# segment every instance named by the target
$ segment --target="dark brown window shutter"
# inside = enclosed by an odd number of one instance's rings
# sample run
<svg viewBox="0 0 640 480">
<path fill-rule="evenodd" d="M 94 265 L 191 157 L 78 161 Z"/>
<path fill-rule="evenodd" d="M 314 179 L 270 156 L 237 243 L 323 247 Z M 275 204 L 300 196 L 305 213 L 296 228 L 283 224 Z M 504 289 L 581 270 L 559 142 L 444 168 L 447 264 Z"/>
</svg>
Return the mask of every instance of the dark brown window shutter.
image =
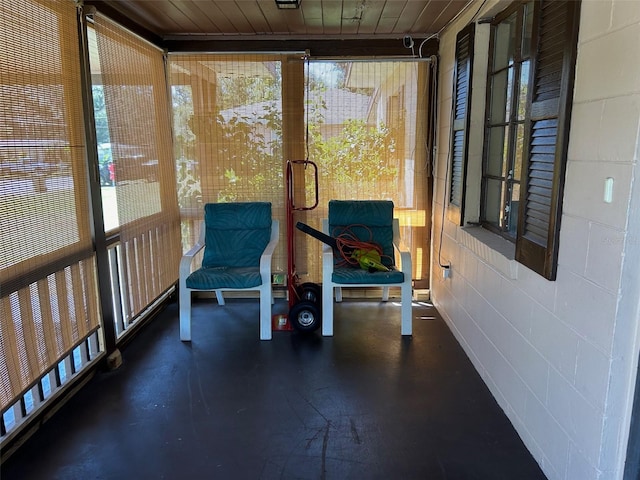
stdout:
<svg viewBox="0 0 640 480">
<path fill-rule="evenodd" d="M 456 41 L 456 51 L 455 55 L 456 61 L 454 76 L 454 88 L 452 120 L 451 144 L 450 148 L 451 156 L 451 168 L 449 202 L 450 206 L 455 213 L 455 218 L 451 219 L 462 225 L 463 217 L 465 176 L 468 153 L 468 135 L 470 116 L 471 89 L 475 24 L 471 23 L 458 33 Z"/>
<path fill-rule="evenodd" d="M 580 1 L 537 1 L 534 28 L 534 57 L 531 75 L 529 98 L 529 108 L 530 116 L 526 128 L 527 153 L 525 157 L 523 187 L 521 191 L 518 237 L 516 243 L 516 260 L 550 280 L 555 280 L 556 276 L 561 213 L 575 69 Z"/>
</svg>

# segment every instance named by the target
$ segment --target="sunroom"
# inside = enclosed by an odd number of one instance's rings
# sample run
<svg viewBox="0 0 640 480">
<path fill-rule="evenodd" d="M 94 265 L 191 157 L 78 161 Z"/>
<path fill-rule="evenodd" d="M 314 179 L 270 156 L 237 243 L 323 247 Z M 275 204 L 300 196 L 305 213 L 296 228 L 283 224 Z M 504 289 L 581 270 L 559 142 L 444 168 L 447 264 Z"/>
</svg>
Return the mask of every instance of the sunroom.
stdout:
<svg viewBox="0 0 640 480">
<path fill-rule="evenodd" d="M 104 366 L 118 368 L 124 347 L 175 299 L 180 257 L 196 241 L 205 203 L 268 201 L 281 225 L 286 225 L 286 160 L 311 160 L 319 167 L 316 186 L 305 169 L 295 173 L 297 203 L 311 205 L 317 192 L 319 206 L 297 213 L 295 218 L 319 229 L 330 199 L 392 200 L 402 236 L 412 255 L 413 302 L 432 302 L 547 479 L 637 478 L 640 463 L 636 387 L 640 339 L 640 281 L 635 271 L 640 257 L 637 173 L 640 150 L 640 64 L 636 46 L 640 40 L 640 5 L 631 1 L 325 1 L 301 0 L 280 10 L 274 1 L 111 1 L 33 0 L 1 4 L 0 87 L 2 91 L 0 265 L 2 444 L 9 451 L 61 401 Z M 296 267 L 301 281 L 322 282 L 321 243 L 296 236 Z M 275 297 L 286 298 L 287 231 L 282 227 L 272 266 Z M 354 291 L 352 295 L 377 302 L 379 292 Z"/>
</svg>

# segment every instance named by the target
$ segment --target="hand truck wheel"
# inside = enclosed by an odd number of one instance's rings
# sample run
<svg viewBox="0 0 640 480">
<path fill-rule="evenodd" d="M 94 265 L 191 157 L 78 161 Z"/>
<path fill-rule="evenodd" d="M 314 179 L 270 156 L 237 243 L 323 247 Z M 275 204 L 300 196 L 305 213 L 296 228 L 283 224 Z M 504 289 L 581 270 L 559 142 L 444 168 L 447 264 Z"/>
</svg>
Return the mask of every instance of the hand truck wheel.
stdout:
<svg viewBox="0 0 640 480">
<path fill-rule="evenodd" d="M 305 300 L 310 301 L 314 303 L 320 308 L 322 303 L 322 290 L 321 286 L 315 283 L 305 282 L 298 287 L 298 294 L 300 300 Z"/>
<path fill-rule="evenodd" d="M 320 327 L 321 321 L 320 309 L 316 303 L 308 300 L 302 300 L 295 304 L 289 311 L 288 318 L 291 325 L 299 332 L 311 332 L 316 330 Z"/>
</svg>

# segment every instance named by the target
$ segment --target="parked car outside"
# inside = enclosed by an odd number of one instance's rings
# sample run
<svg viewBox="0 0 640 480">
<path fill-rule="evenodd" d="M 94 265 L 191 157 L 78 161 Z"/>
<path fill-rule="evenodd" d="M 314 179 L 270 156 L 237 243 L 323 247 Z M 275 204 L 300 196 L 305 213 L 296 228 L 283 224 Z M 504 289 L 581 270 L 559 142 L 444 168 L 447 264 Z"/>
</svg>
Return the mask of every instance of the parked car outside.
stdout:
<svg viewBox="0 0 640 480">
<path fill-rule="evenodd" d="M 115 175 L 110 144 L 108 143 L 98 144 L 98 156 L 99 168 L 100 184 L 103 186 L 110 186 L 115 184 Z"/>
<path fill-rule="evenodd" d="M 127 181 L 142 180 L 152 182 L 157 180 L 158 159 L 150 159 L 144 147 L 135 145 L 130 145 L 114 143 L 103 143 L 98 145 L 98 150 L 99 166 L 101 185 L 114 185 L 118 182 Z"/>
<path fill-rule="evenodd" d="M 63 160 L 65 144 L 51 140 L 34 140 L 12 139 L 10 140 L 0 140 L 0 178 L 5 179 L 16 178 L 29 179 L 33 182 L 34 190 L 39 193 L 45 192 L 47 188 L 46 178 L 64 173 L 65 167 Z"/>
</svg>

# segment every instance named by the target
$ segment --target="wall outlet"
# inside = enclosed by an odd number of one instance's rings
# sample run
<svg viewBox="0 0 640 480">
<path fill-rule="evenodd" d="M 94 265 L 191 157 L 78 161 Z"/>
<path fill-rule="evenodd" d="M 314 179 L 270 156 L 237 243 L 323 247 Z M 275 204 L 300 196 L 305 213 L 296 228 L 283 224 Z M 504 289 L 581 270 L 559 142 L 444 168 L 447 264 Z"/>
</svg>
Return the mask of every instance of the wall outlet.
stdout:
<svg viewBox="0 0 640 480">
<path fill-rule="evenodd" d="M 451 274 L 451 270 L 450 266 L 443 266 L 442 269 L 442 273 L 443 279 L 447 279 L 450 278 Z"/>
</svg>

